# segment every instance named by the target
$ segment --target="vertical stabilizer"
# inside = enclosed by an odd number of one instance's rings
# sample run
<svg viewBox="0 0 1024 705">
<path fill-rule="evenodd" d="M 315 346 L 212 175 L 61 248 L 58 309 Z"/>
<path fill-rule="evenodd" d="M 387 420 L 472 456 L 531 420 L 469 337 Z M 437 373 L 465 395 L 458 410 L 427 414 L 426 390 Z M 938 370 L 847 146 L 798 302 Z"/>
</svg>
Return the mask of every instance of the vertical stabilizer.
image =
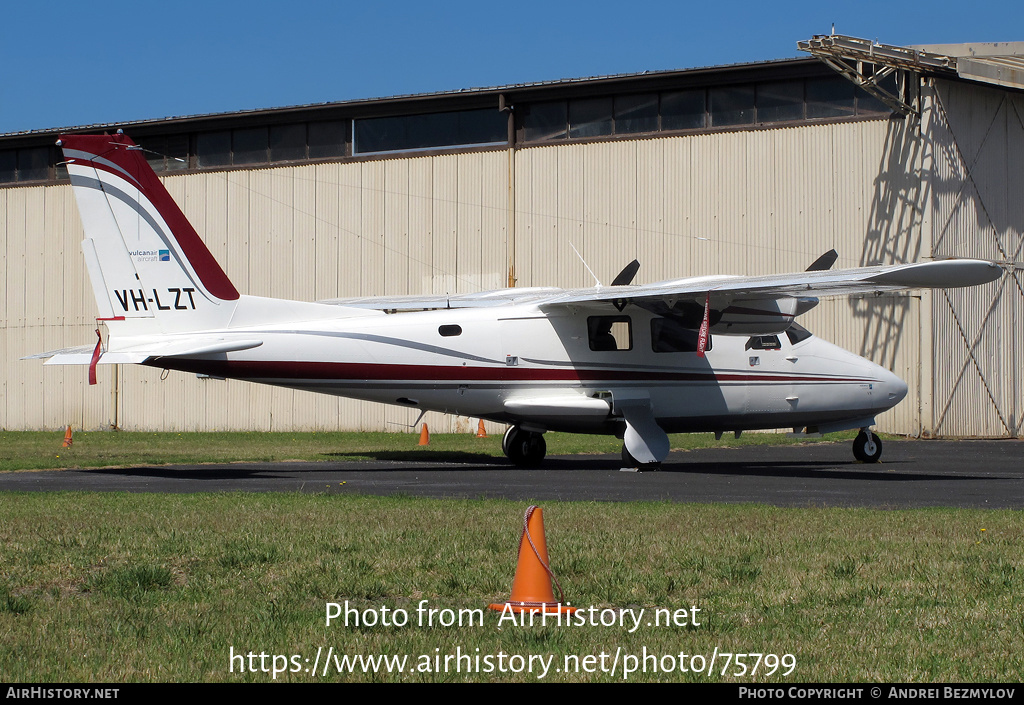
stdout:
<svg viewBox="0 0 1024 705">
<path fill-rule="evenodd" d="M 64 152 L 86 236 L 82 246 L 101 318 L 124 321 L 125 332 L 139 333 L 178 332 L 222 327 L 228 324 L 240 295 L 146 161 L 140 148 L 123 134 L 110 135 L 65 135 L 58 142 Z"/>
</svg>

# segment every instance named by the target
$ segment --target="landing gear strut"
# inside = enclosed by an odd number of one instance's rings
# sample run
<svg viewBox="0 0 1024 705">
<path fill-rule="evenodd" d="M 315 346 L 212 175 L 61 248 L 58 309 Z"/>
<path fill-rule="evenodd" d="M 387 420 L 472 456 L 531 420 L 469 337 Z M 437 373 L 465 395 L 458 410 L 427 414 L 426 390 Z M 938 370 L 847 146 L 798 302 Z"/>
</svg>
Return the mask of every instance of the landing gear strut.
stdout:
<svg viewBox="0 0 1024 705">
<path fill-rule="evenodd" d="M 535 467 L 541 464 L 546 454 L 546 443 L 541 433 L 526 431 L 517 426 L 512 426 L 505 433 L 502 444 L 503 453 L 518 467 Z"/>
<path fill-rule="evenodd" d="M 871 432 L 870 428 L 863 428 L 853 442 L 853 453 L 856 459 L 865 463 L 876 463 L 880 458 L 882 451 L 882 443 L 880 438 Z"/>
</svg>

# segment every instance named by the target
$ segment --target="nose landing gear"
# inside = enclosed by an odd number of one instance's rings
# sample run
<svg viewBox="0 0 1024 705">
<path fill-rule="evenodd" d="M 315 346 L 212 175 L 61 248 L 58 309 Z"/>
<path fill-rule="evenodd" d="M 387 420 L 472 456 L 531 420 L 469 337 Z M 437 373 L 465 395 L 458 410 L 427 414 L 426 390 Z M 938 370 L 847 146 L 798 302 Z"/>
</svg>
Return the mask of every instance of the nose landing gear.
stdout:
<svg viewBox="0 0 1024 705">
<path fill-rule="evenodd" d="M 866 463 L 875 463 L 879 461 L 882 451 L 882 443 L 880 438 L 871 432 L 870 428 L 863 428 L 853 442 L 853 453 L 855 458 L 860 461 Z"/>
</svg>

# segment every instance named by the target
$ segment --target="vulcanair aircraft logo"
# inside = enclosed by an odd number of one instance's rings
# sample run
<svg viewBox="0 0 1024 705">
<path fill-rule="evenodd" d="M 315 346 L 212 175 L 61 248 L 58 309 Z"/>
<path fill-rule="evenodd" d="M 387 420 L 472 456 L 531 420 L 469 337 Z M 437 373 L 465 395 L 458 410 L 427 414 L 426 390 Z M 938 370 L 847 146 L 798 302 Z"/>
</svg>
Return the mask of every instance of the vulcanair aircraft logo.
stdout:
<svg viewBox="0 0 1024 705">
<path fill-rule="evenodd" d="M 157 261 L 166 262 L 170 262 L 170 251 L 167 249 L 162 249 L 158 250 L 132 250 L 128 252 L 135 262 L 153 262 Z"/>
</svg>

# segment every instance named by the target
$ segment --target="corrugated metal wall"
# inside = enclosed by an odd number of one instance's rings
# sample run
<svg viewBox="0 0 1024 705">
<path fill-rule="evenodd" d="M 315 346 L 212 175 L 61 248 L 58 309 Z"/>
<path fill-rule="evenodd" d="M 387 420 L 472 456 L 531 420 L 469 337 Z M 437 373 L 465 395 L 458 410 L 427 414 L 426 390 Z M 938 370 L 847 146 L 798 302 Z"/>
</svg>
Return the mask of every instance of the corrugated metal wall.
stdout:
<svg viewBox="0 0 1024 705">
<path fill-rule="evenodd" d="M 933 357 L 945 361 L 933 369 L 931 407 L 926 427 L 929 434 L 947 436 L 1020 437 L 1024 391 L 1021 372 L 1021 350 L 1024 345 L 1024 291 L 1021 284 L 1021 258 L 1024 240 L 1024 98 L 1020 94 L 957 82 L 936 81 L 927 96 L 924 126 L 927 136 L 932 238 L 935 257 L 968 256 L 1004 262 L 1008 274 L 986 286 L 935 294 L 932 298 L 932 329 L 927 341 Z"/>
<path fill-rule="evenodd" d="M 171 176 L 165 182 L 241 292 L 305 300 L 379 294 L 464 292 L 505 286 L 511 251 L 518 285 L 585 286 L 593 283 L 569 245 L 571 241 L 605 283 L 635 256 L 642 263 L 638 282 L 709 273 L 751 274 L 800 270 L 830 247 L 840 251 L 838 267 L 922 259 L 931 251 L 932 230 L 949 210 L 958 224 L 966 211 L 940 189 L 928 192 L 930 182 L 955 183 L 956 173 L 943 173 L 917 126 L 901 120 L 876 120 L 661 138 L 523 148 L 514 152 L 515 243 L 508 240 L 509 153 L 502 151 Z M 0 190 L 0 250 L 6 255 L 0 325 L 1 428 L 106 427 L 113 419 L 125 429 L 398 429 L 416 417 L 408 410 L 228 381 L 202 381 L 188 375 L 131 367 L 119 368 L 117 407 L 112 406 L 112 368 L 100 368 L 100 386 L 88 388 L 84 368 L 43 367 L 38 361 L 18 361 L 22 355 L 93 341 L 94 303 L 79 249 L 81 227 L 69 185 Z M 945 363 L 946 350 L 922 351 L 921 327 L 943 338 L 936 310 L 947 304 L 941 296 L 826 301 L 802 320 L 815 333 L 888 366 L 910 383 L 909 399 L 880 421 L 881 429 L 912 434 L 945 430 L 983 415 L 984 399 L 973 381 L 943 382 L 936 363 L 935 395 L 956 398 L 937 425 L 933 420 L 931 355 Z M 973 165 L 972 170 L 994 170 L 989 190 L 1020 164 L 1024 142 L 1009 126 L 1004 138 L 1004 163 Z M 1009 313 L 999 308 L 1000 323 L 1020 342 L 1019 279 L 1008 283 L 1019 304 Z M 993 342 L 1005 385 L 1017 377 L 1004 342 Z M 469 430 L 474 421 L 429 415 L 431 428 Z M 961 228 L 950 226 L 935 251 L 952 253 Z M 1016 401 L 1002 413 L 1019 427 L 1020 390 L 1007 392 Z M 1019 237 L 1021 198 L 1005 216 Z M 1005 125 L 1021 109 L 1015 102 L 1003 108 Z M 934 139 L 943 154 L 953 153 Z"/>
</svg>

